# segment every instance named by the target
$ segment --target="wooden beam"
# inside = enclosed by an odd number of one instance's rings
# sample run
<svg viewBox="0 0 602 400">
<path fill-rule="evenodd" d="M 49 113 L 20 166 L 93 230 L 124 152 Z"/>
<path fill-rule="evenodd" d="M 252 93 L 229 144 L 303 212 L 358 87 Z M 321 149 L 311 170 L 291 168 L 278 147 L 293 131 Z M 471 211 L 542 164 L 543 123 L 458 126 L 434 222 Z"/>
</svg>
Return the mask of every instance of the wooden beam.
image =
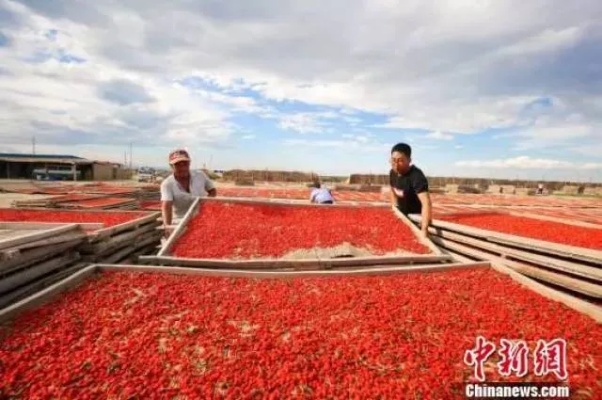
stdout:
<svg viewBox="0 0 602 400">
<path fill-rule="evenodd" d="M 243 278 L 280 278 L 309 277 L 346 276 L 381 275 L 411 273 L 414 272 L 439 272 L 456 270 L 461 269 L 484 268 L 490 268 L 490 262 L 473 262 L 471 263 L 460 263 L 412 266 L 390 266 L 379 268 L 366 268 L 350 270 L 295 271 L 258 271 L 236 270 L 219 270 L 170 266 L 151 266 L 129 265 L 114 265 L 96 264 L 101 270 L 116 271 L 125 271 L 152 272 L 159 273 L 164 272 L 182 274 L 189 274 L 207 276 L 238 277 Z"/>
<path fill-rule="evenodd" d="M 45 230 L 60 227 L 67 225 L 66 223 L 54 223 L 32 222 L 0 222 L 0 229 L 30 230 Z M 94 230 L 103 228 L 105 224 L 99 223 L 75 223 L 80 227 L 85 230 Z"/>
<path fill-rule="evenodd" d="M 418 240 L 425 246 L 431 250 L 435 254 L 441 255 L 442 253 L 440 249 L 427 237 L 423 236 L 422 231 L 410 220 L 402 213 L 401 213 L 397 207 L 393 206 L 392 209 L 395 216 L 399 219 L 407 226 L 408 226 Z"/>
<path fill-rule="evenodd" d="M 170 254 L 173 247 L 175 243 L 185 231 L 189 222 L 196 215 L 200 212 L 201 197 L 197 197 L 192 204 L 180 222 L 177 227 L 171 234 L 159 252 L 157 256 L 164 256 Z"/>
<path fill-rule="evenodd" d="M 308 207 L 343 208 L 355 208 L 367 206 L 377 208 L 390 208 L 390 205 L 385 202 L 368 202 L 360 204 L 356 201 L 337 201 L 333 204 L 324 204 L 310 203 L 309 200 L 295 199 L 283 199 L 277 198 L 271 199 L 243 197 L 216 197 L 212 198 L 208 197 L 203 197 L 202 202 L 221 202 L 245 204 L 256 205 L 273 205 L 293 207 L 303 206 Z"/>
<path fill-rule="evenodd" d="M 311 258 L 313 259 L 257 259 L 247 260 L 217 259 L 206 259 L 186 258 L 166 256 L 152 256 L 140 257 L 140 260 L 146 264 L 156 264 L 205 268 L 257 269 L 284 268 L 304 268 L 313 267 L 326 268 L 349 266 L 392 265 L 424 263 L 447 262 L 452 260 L 451 256 L 440 254 L 442 255 L 426 255 L 392 256 L 356 257 L 351 258 L 329 259 Z"/>
</svg>

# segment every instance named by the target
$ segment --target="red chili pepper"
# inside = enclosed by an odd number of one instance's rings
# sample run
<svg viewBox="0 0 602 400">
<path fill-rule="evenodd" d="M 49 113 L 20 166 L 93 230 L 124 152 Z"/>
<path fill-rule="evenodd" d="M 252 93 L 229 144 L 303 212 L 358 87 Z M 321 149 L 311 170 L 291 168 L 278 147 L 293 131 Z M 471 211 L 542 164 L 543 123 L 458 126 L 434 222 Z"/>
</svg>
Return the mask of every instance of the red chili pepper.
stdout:
<svg viewBox="0 0 602 400">
<path fill-rule="evenodd" d="M 65 223 L 104 223 L 106 228 L 133 220 L 148 215 L 143 212 L 118 212 L 114 211 L 100 212 L 69 211 L 47 210 L 30 210 L 8 209 L 0 209 L 0 221 L 5 222 L 42 222 Z"/>
<path fill-rule="evenodd" d="M 374 254 L 382 254 L 401 250 L 414 253 L 428 253 L 429 249 L 420 243 L 410 229 L 395 217 L 390 209 L 376 208 L 371 209 L 343 208 L 294 207 L 271 205 L 255 205 L 219 203 L 206 203 L 199 214 L 189 224 L 185 234 L 178 240 L 174 248 L 174 254 L 181 257 L 204 258 L 248 258 L 262 256 L 279 257 L 290 251 L 297 249 L 309 249 L 315 247 L 333 247 L 346 242 L 354 246 L 370 249 Z"/>
</svg>

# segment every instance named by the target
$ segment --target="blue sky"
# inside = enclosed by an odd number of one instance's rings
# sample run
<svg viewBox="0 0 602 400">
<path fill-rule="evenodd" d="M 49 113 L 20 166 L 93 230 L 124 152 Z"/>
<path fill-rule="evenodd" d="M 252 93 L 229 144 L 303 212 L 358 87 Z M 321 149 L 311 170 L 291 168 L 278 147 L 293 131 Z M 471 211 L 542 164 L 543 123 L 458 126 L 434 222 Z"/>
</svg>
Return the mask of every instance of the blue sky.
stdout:
<svg viewBox="0 0 602 400">
<path fill-rule="evenodd" d="M 402 7 L 391 1 L 333 0 L 329 2 L 280 0 L 234 1 L 154 1 L 152 7 L 141 0 L 118 2 L 77 2 L 69 0 L 8 0 L 0 4 L 0 152 L 30 152 L 35 135 L 37 153 L 71 153 L 89 158 L 124 162 L 132 142 L 134 165 L 165 166 L 167 153 L 178 146 L 190 149 L 196 167 L 305 170 L 324 174 L 387 173 L 390 147 L 401 140 L 413 146 L 415 163 L 429 175 L 602 181 L 602 55 L 602 5 L 597 1 L 579 1 L 579 7 L 563 1 L 437 2 L 406 2 Z"/>
</svg>

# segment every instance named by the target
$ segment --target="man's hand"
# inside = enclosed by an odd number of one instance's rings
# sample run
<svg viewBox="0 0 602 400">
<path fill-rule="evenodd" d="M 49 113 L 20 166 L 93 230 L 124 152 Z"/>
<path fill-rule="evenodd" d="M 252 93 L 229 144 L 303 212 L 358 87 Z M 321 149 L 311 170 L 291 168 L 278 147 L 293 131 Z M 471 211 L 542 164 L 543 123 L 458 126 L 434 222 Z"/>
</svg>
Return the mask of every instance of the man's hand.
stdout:
<svg viewBox="0 0 602 400">
<path fill-rule="evenodd" d="M 167 238 L 172 234 L 176 227 L 176 225 L 164 225 L 163 227 L 164 233 L 164 237 Z"/>
</svg>

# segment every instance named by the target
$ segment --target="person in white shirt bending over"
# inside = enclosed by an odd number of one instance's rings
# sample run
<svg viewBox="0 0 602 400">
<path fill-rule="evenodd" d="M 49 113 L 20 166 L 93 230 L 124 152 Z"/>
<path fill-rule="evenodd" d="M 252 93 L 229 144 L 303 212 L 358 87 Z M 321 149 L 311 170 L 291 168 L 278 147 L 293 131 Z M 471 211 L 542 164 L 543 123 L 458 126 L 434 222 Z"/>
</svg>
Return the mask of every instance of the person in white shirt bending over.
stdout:
<svg viewBox="0 0 602 400">
<path fill-rule="evenodd" d="M 179 223 L 197 197 L 203 197 L 207 195 L 210 197 L 216 197 L 217 193 L 214 183 L 210 179 L 203 171 L 190 171 L 190 157 L 186 150 L 179 149 L 172 151 L 169 155 L 169 163 L 172 169 L 173 173 L 161 183 L 161 191 L 162 213 L 163 223 L 166 228 L 174 223 Z"/>
<path fill-rule="evenodd" d="M 310 198 L 311 203 L 326 204 L 334 204 L 334 198 L 330 190 L 321 186 L 320 182 L 316 182 L 313 186 L 314 188 L 311 193 Z"/>
</svg>

